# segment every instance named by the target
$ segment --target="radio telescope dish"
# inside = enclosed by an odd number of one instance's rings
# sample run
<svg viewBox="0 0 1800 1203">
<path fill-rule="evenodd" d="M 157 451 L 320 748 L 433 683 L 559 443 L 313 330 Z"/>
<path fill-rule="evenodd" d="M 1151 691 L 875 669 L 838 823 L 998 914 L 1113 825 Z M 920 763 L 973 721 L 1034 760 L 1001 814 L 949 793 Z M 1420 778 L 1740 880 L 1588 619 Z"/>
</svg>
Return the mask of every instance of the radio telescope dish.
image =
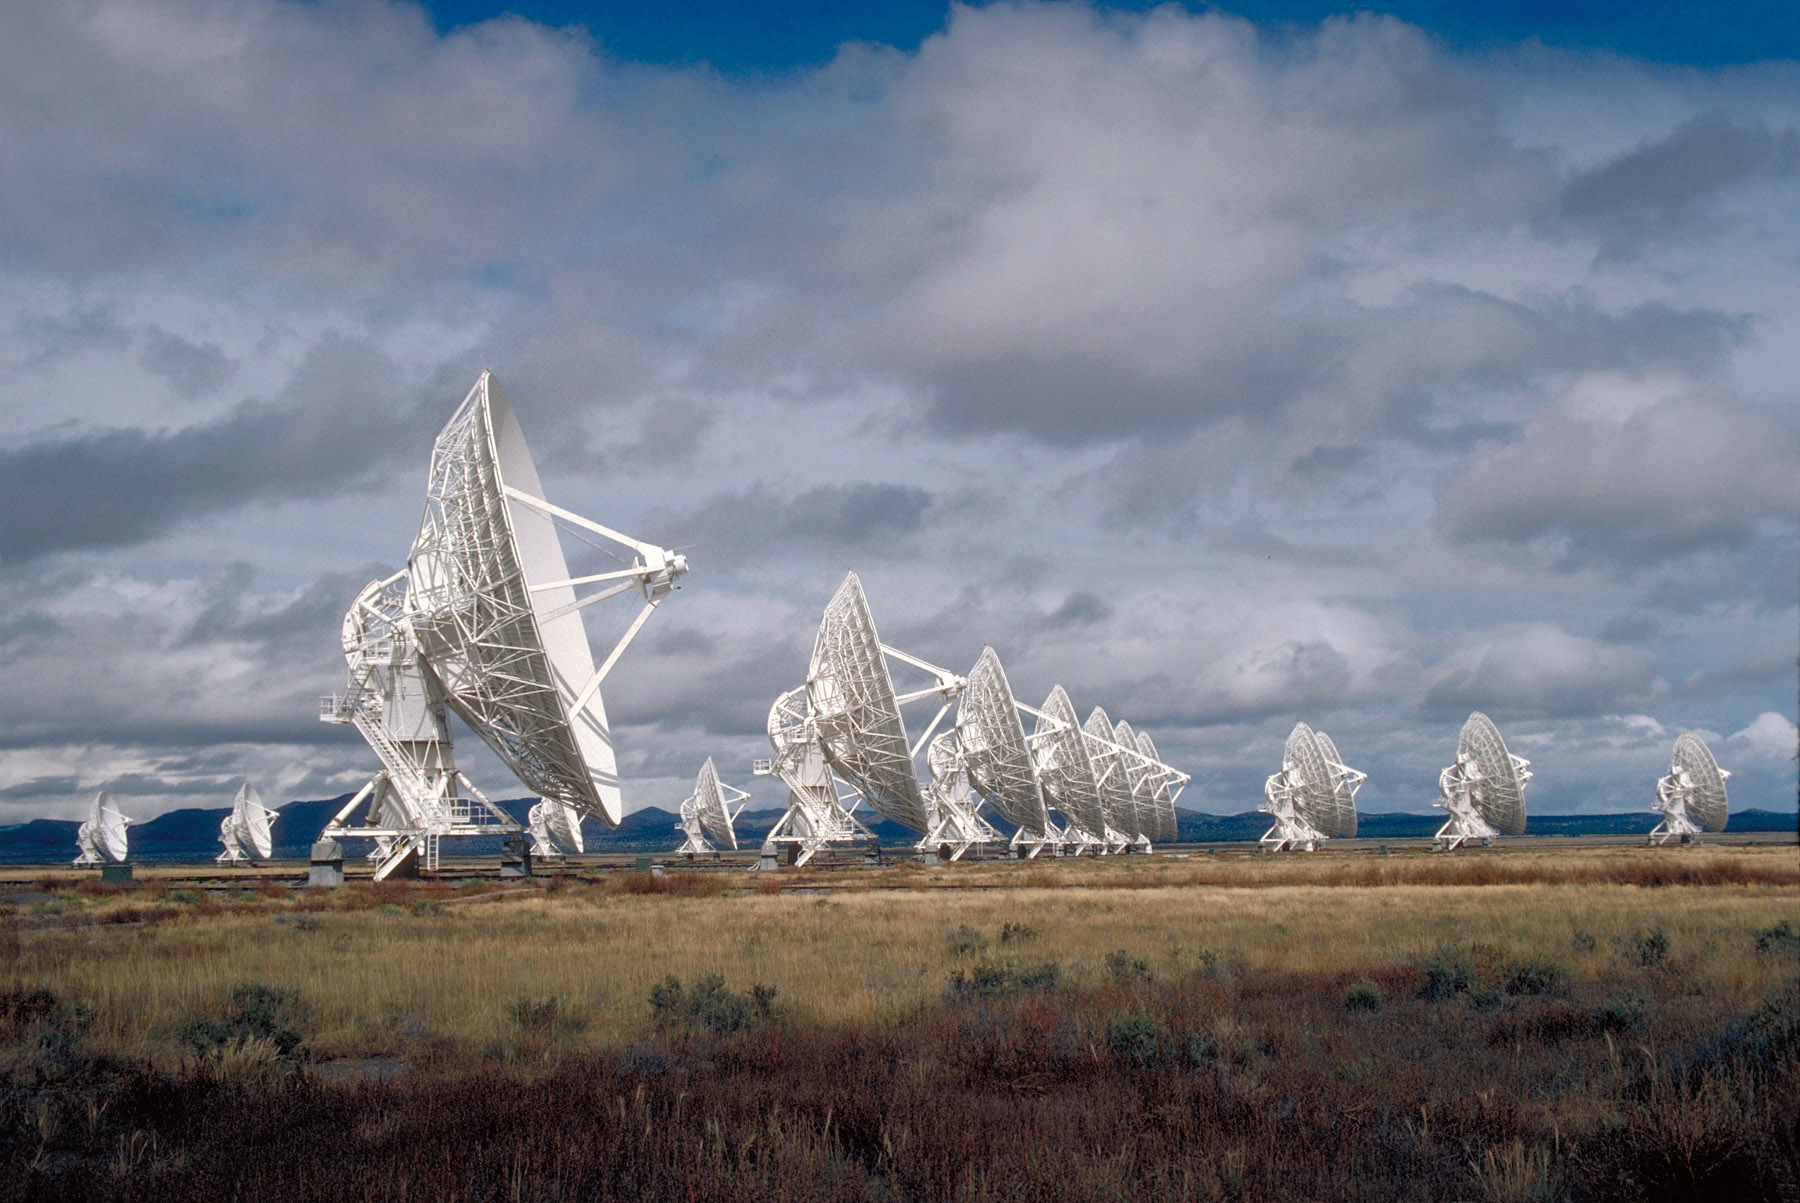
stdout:
<svg viewBox="0 0 1800 1203">
<path fill-rule="evenodd" d="M 694 793 L 680 804 L 680 821 L 677 828 L 685 834 L 686 840 L 677 853 L 691 856 L 715 853 L 720 846 L 736 851 L 738 845 L 733 822 L 749 797 L 747 792 L 725 785 L 719 780 L 713 760 L 708 757 L 698 773 Z"/>
<path fill-rule="evenodd" d="M 1083 728 L 1106 825 L 1104 834 L 1108 852 L 1122 852 L 1139 838 L 1136 808 L 1121 750 L 1114 740 L 1110 719 L 1103 709 L 1095 708 Z"/>
<path fill-rule="evenodd" d="M 355 724 L 382 760 L 382 772 L 328 824 L 321 838 L 366 837 L 391 850 L 376 873 L 379 880 L 416 857 L 435 869 L 440 838 L 520 830 L 516 821 L 486 799 L 455 766 L 444 711 L 454 711 L 541 798 L 616 827 L 624 814 L 614 751 L 599 688 L 622 653 L 687 568 L 684 557 L 619 533 L 548 503 L 514 414 L 493 375 L 484 372 L 437 438 L 430 464 L 426 511 L 403 573 L 365 587 L 344 621 L 344 648 L 350 670 L 347 691 L 323 700 L 321 719 Z M 596 668 L 579 611 L 632 588 L 645 604 L 603 662 Z M 557 523 L 618 544 L 635 557 L 626 569 L 571 578 L 560 546 Z M 361 828 L 346 828 L 343 821 L 366 800 L 371 818 Z M 605 586 L 577 599 L 577 586 Z M 385 806 L 390 793 L 398 799 L 397 812 Z M 398 813 L 398 825 L 379 816 Z"/>
<path fill-rule="evenodd" d="M 1156 820 L 1151 778 L 1152 767 L 1143 761 L 1134 733 L 1128 721 L 1121 720 L 1113 726 L 1114 741 L 1122 750 L 1119 754 L 1128 790 L 1131 795 L 1137 836 L 1133 846 L 1148 852 L 1153 843 Z"/>
<path fill-rule="evenodd" d="M 129 854 L 127 829 L 132 821 L 119 811 L 106 791 L 99 791 L 91 804 L 90 817 L 79 826 L 77 836 L 79 854 L 72 863 L 76 866 L 89 866 L 124 862 Z"/>
<path fill-rule="evenodd" d="M 1528 761 L 1509 753 L 1494 723 L 1482 712 L 1473 712 L 1460 732 L 1456 762 L 1440 774 L 1440 800 L 1435 804 L 1449 811 L 1449 817 L 1434 839 L 1434 849 L 1451 850 L 1474 838 L 1490 845 L 1495 835 L 1523 835 L 1527 821 L 1522 789 L 1531 778 Z"/>
<path fill-rule="evenodd" d="M 1292 850 L 1315 851 L 1319 843 L 1331 837 L 1336 808 L 1331 772 L 1313 729 L 1303 722 L 1296 725 L 1285 742 L 1282 770 L 1266 780 L 1264 810 L 1274 818 L 1273 826 L 1259 840 L 1260 845 L 1272 851 Z"/>
<path fill-rule="evenodd" d="M 783 844 L 789 845 L 792 865 L 803 866 L 818 852 L 834 843 L 845 843 L 860 839 L 874 843 L 877 838 L 854 814 L 862 799 L 857 795 L 839 796 L 816 723 L 807 701 L 808 690 L 802 686 L 779 695 L 770 710 L 766 726 L 776 757 L 756 762 L 753 770 L 759 775 L 776 775 L 789 787 L 789 807 L 764 840 L 760 867 L 773 867 L 776 850 Z"/>
<path fill-rule="evenodd" d="M 1162 764 L 1152 737 L 1146 732 L 1136 732 L 1139 751 L 1151 761 L 1156 762 L 1157 768 L 1151 779 L 1157 824 L 1155 840 L 1162 843 L 1172 843 L 1179 839 L 1178 823 L 1173 800 L 1190 778 Z"/>
<path fill-rule="evenodd" d="M 959 703 L 956 733 L 973 787 L 1030 841 L 1047 839 L 1052 829 L 1036 765 L 1024 731 L 1017 704 L 1001 662 L 993 648 L 986 647 L 968 677 Z"/>
<path fill-rule="evenodd" d="M 1353 769 L 1344 762 L 1335 744 L 1323 730 L 1315 730 L 1314 735 L 1318 748 L 1331 775 L 1333 796 L 1332 814 L 1325 828 L 1327 835 L 1333 838 L 1355 838 L 1358 826 L 1358 814 L 1355 803 L 1355 794 L 1366 780 L 1366 774 Z"/>
<path fill-rule="evenodd" d="M 980 816 L 981 800 L 973 786 L 969 770 L 969 757 L 961 745 L 958 731 L 953 729 L 937 735 L 928 745 L 927 758 L 932 780 L 925 794 L 932 809 L 933 825 L 917 846 L 919 850 L 935 852 L 941 860 L 958 861 L 970 850 L 1001 840 L 1000 832 Z"/>
<path fill-rule="evenodd" d="M 565 803 L 545 798 L 532 805 L 528 813 L 527 825 L 533 841 L 532 858 L 547 860 L 562 860 L 566 852 L 578 855 L 585 851 L 581 822 L 581 813 Z"/>
<path fill-rule="evenodd" d="M 1658 781 L 1658 804 L 1652 809 L 1665 817 L 1649 835 L 1649 843 L 1662 844 L 1675 837 L 1685 844 L 1703 832 L 1720 832 L 1726 829 L 1729 813 L 1725 781 L 1731 773 L 1720 768 L 1705 742 L 1696 733 L 1686 732 L 1679 736 L 1674 746 L 1669 774 Z"/>
<path fill-rule="evenodd" d="M 894 686 L 860 581 L 851 572 L 827 606 L 818 634 L 807 683 L 807 695 L 830 766 L 864 797 L 876 813 L 923 835 L 933 826 L 916 773 Z"/>
<path fill-rule="evenodd" d="M 220 837 L 224 850 L 216 859 L 216 863 L 234 865 L 249 863 L 254 859 L 267 860 L 273 853 L 272 824 L 278 812 L 264 805 L 256 789 L 247 780 L 236 794 L 231 813 L 221 822 Z"/>
<path fill-rule="evenodd" d="M 1054 686 L 1037 718 L 1033 742 L 1040 777 L 1047 800 L 1066 820 L 1066 835 L 1077 856 L 1084 849 L 1105 849 L 1106 818 L 1086 740 L 1072 703 L 1062 685 Z"/>
</svg>

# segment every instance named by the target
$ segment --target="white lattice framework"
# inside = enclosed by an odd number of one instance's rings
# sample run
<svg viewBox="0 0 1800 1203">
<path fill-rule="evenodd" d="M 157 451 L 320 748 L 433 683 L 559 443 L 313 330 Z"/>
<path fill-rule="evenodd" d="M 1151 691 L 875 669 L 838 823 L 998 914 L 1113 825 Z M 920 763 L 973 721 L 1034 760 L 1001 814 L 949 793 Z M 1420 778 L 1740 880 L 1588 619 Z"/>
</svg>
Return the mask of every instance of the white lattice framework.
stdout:
<svg viewBox="0 0 1800 1203">
<path fill-rule="evenodd" d="M 1036 719 L 1033 750 L 1046 799 L 1063 819 L 1064 852 L 1069 855 L 1106 852 L 1107 823 L 1087 740 L 1068 694 L 1061 685 L 1055 685 Z"/>
<path fill-rule="evenodd" d="M 520 826 L 456 770 L 445 711 L 461 717 L 545 803 L 565 806 L 616 827 L 623 813 L 614 749 L 599 689 L 619 657 L 687 568 L 685 558 L 602 526 L 544 501 L 534 465 L 510 406 L 490 374 L 484 373 L 438 437 L 431 460 L 425 513 L 404 573 L 367 585 L 345 619 L 343 644 L 350 671 L 346 690 L 322 701 L 322 720 L 353 723 L 377 753 L 383 768 L 328 824 L 321 839 L 374 838 L 379 880 L 413 859 L 435 869 L 443 838 L 520 832 Z M 580 611 L 633 588 L 645 603 L 604 661 L 595 667 Z M 560 546 L 559 523 L 582 537 L 596 535 L 634 553 L 628 568 L 571 578 Z M 365 823 L 346 827 L 346 820 L 367 802 Z M 577 599 L 577 586 L 603 586 Z"/>
<path fill-rule="evenodd" d="M 1354 798 L 1367 776 L 1344 763 L 1335 745 L 1326 734 L 1299 722 L 1291 732 L 1284 748 L 1283 769 L 1266 780 L 1264 811 L 1273 816 L 1273 825 L 1260 839 L 1261 846 L 1270 851 L 1296 850 L 1314 851 L 1323 840 L 1356 837 L 1357 815 Z"/>
<path fill-rule="evenodd" d="M 245 782 L 235 796 L 232 810 L 221 823 L 220 839 L 224 851 L 214 861 L 223 865 L 240 865 L 253 863 L 254 859 L 268 860 L 273 850 L 272 824 L 278 812 L 263 804 L 260 795 L 249 782 Z"/>
<path fill-rule="evenodd" d="M 124 863 L 129 855 L 128 828 L 132 821 L 117 808 L 106 791 L 98 791 L 92 803 L 89 817 L 77 829 L 78 856 L 71 863 L 77 867 Z"/>
<path fill-rule="evenodd" d="M 1440 799 L 1434 804 L 1448 811 L 1448 819 L 1435 835 L 1434 850 L 1453 850 L 1474 839 L 1489 846 L 1498 835 L 1523 835 L 1526 823 L 1523 789 L 1532 777 L 1528 760 L 1509 753 L 1498 730 L 1484 713 L 1473 712 L 1460 734 L 1456 761 L 1440 773 Z"/>
<path fill-rule="evenodd" d="M 1683 843 L 1691 842 L 1704 832 L 1725 831 L 1729 815 L 1726 781 L 1732 774 L 1719 766 L 1704 741 L 1691 731 L 1678 736 L 1672 755 L 1670 773 L 1658 780 L 1656 789 L 1658 802 L 1651 810 L 1664 816 L 1649 835 L 1649 844 L 1662 845 L 1673 839 Z"/>
<path fill-rule="evenodd" d="M 1050 816 L 1031 743 L 1024 730 L 1021 716 L 1024 709 L 1016 700 L 996 651 L 988 646 L 968 675 L 958 706 L 956 729 L 957 745 L 971 785 L 1015 830 L 1009 846 L 1017 857 L 1035 858 L 1047 849 L 1058 854 L 1066 837 Z"/>
<path fill-rule="evenodd" d="M 677 851 L 678 855 L 696 856 L 715 853 L 722 846 L 735 851 L 738 847 L 734 823 L 749 798 L 748 793 L 725 784 L 719 778 L 713 761 L 709 756 L 697 775 L 694 793 L 680 804 L 678 830 L 684 834 L 686 840 Z"/>
<path fill-rule="evenodd" d="M 544 799 L 533 804 L 528 811 L 527 828 L 531 838 L 531 855 L 533 859 L 550 862 L 563 861 L 569 854 L 580 855 L 586 850 L 581 826 L 582 814 L 573 807 L 559 801 Z"/>
<path fill-rule="evenodd" d="M 807 689 L 803 686 L 779 695 L 768 714 L 767 731 L 776 756 L 754 764 L 757 775 L 775 775 L 789 787 L 789 807 L 764 839 L 764 853 L 771 856 L 782 845 L 790 847 L 795 866 L 803 866 L 819 852 L 833 845 L 875 842 L 876 838 L 855 814 L 863 799 L 856 792 L 840 793 L 825 756 L 823 743 L 807 704 Z"/>
</svg>

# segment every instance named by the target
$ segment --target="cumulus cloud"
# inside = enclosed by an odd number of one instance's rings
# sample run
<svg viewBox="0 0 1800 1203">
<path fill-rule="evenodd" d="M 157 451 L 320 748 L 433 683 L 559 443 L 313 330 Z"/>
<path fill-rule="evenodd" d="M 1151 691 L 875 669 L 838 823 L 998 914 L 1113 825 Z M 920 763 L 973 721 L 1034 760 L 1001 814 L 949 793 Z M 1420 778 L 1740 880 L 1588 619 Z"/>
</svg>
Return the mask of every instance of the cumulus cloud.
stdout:
<svg viewBox="0 0 1800 1203">
<path fill-rule="evenodd" d="M 1431 712 L 1448 713 L 1478 709 L 1533 717 L 1601 714 L 1620 704 L 1641 705 L 1652 700 L 1663 685 L 1655 676 L 1653 659 L 1642 650 L 1611 645 L 1572 634 L 1550 623 L 1530 623 L 1469 637 L 1444 656 L 1424 676 L 1424 704 Z"/>
<path fill-rule="evenodd" d="M 38 439 L 0 452 L 0 503 L 14 519 L 0 527 L 0 560 L 21 561 L 52 552 L 141 542 L 193 518 L 259 501 L 318 496 L 343 488 L 367 487 L 392 456 L 419 443 L 416 410 L 395 404 L 392 366 L 375 348 L 331 340 L 314 349 L 277 402 L 245 400 L 217 419 L 170 431 L 125 428 Z"/>
<path fill-rule="evenodd" d="M 1584 376 L 1528 423 L 1516 440 L 1480 447 L 1446 475 L 1438 494 L 1440 519 L 1447 536 L 1458 541 L 1492 539 L 1516 543 L 1546 540 L 1566 559 L 1628 561 L 1669 556 L 1710 543 L 1743 541 L 1760 521 L 1790 524 L 1800 511 L 1800 444 L 1792 412 L 1753 406 L 1723 391 L 1680 378 L 1609 373 Z"/>
<path fill-rule="evenodd" d="M 1296 716 L 1324 722 L 1364 749 L 1372 799 L 1419 806 L 1466 709 L 1512 710 L 1582 805 L 1640 801 L 1633 780 L 1667 753 L 1610 722 L 1623 713 L 1735 731 L 1791 699 L 1791 648 L 1797 451 L 1792 361 L 1794 125 L 1785 69 L 1677 74 L 1633 64 L 1444 52 L 1420 29 L 1370 16 L 1265 32 L 1235 17 L 1025 3 L 959 8 L 916 53 L 849 45 L 827 66 L 757 81 L 620 62 L 577 34 L 510 17 L 441 34 L 411 5 L 89 1 L 0 7 L 1 160 L 0 359 L 10 374 L 0 446 L 0 788 L 16 801 L 113 779 L 157 802 L 209 798 L 231 770 L 296 771 L 322 793 L 355 785 L 369 758 L 342 730 L 318 728 L 311 695 L 338 680 L 337 623 L 348 594 L 412 536 L 429 439 L 483 366 L 504 378 L 557 501 L 688 551 L 696 570 L 607 683 L 635 802 L 676 802 L 704 751 L 755 756 L 768 701 L 802 673 L 818 610 L 847 567 L 863 571 L 886 639 L 959 667 L 993 643 L 1028 702 L 1057 682 L 1154 732 L 1165 752 L 1224 783 L 1217 805 L 1249 805 Z M 1733 788 L 1768 794 L 1779 774 L 1747 765 Z"/>
<path fill-rule="evenodd" d="M 1602 256 L 1620 259 L 1636 252 L 1643 242 L 1657 238 L 1692 237 L 1716 224 L 1730 195 L 1748 185 L 1790 180 L 1800 175 L 1800 133 L 1793 129 L 1775 130 L 1760 122 L 1740 123 L 1716 108 L 1696 115 L 1665 137 L 1640 146 L 1567 181 L 1560 208 L 1565 217 L 1600 230 Z"/>
<path fill-rule="evenodd" d="M 1774 712 L 1764 712 L 1748 725 L 1730 736 L 1731 743 L 1743 753 L 1764 761 L 1792 762 L 1800 748 L 1797 742 L 1796 724 L 1785 716 Z"/>
</svg>

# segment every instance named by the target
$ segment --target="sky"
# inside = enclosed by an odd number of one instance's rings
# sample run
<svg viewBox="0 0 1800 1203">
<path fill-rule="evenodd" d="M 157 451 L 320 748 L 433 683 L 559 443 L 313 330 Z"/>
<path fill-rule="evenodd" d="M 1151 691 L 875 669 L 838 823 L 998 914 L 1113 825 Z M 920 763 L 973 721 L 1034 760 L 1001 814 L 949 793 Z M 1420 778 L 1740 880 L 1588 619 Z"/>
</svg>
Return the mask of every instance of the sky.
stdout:
<svg viewBox="0 0 1800 1203">
<path fill-rule="evenodd" d="M 606 688 L 630 808 L 676 808 L 705 757 L 767 806 L 783 791 L 750 775 L 771 700 L 801 682 L 820 611 L 848 570 L 861 575 L 885 642 L 963 672 L 990 643 L 1029 704 L 1055 685 L 1132 723 L 1194 779 L 1180 804 L 1225 814 L 1254 808 L 1295 721 L 1325 729 L 1367 780 L 1364 811 L 1427 810 L 1467 713 L 1483 709 L 1537 772 L 1526 799 L 1538 814 L 1648 809 L 1678 732 L 1699 730 L 1728 770 L 1733 808 L 1794 809 L 1800 554 L 1800 27 L 1793 5 L 1646 5 L 1624 19 L 1597 5 L 1115 5 L 392 3 L 385 0 L 78 0 L 0 7 L 0 642 L 0 823 L 79 816 L 102 787 L 138 820 L 178 806 L 224 806 L 246 776 L 273 802 L 358 789 L 376 764 L 352 730 L 317 723 L 317 698 L 341 685 L 340 618 L 360 586 L 401 566 L 419 522 L 430 442 L 484 368 L 503 382 L 556 503 L 688 555 L 693 571 L 624 657 Z M 521 791 L 466 732 L 457 754 L 491 797 Z M 605 647 L 631 614 L 595 606 L 593 639 Z"/>
</svg>

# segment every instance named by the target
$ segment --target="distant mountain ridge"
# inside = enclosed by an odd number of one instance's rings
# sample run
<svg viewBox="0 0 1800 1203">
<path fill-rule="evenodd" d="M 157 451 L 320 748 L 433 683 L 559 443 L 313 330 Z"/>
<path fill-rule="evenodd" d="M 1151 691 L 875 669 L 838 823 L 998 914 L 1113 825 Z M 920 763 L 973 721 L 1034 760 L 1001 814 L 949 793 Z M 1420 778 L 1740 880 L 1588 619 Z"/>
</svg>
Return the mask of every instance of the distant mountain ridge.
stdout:
<svg viewBox="0 0 1800 1203">
<path fill-rule="evenodd" d="M 220 852 L 219 827 L 230 808 L 174 810 L 129 828 L 133 861 L 209 861 Z M 652 806 L 627 814 L 618 828 L 607 830 L 594 823 L 584 824 L 585 845 L 589 852 L 667 852 L 680 845 L 676 815 Z M 78 821 L 40 819 L 0 828 L 0 864 L 69 862 L 75 857 Z M 281 807 L 274 827 L 277 859 L 305 858 L 316 836 L 351 795 L 331 799 L 291 802 Z M 1254 811 L 1221 815 L 1177 809 L 1178 831 L 1182 843 L 1255 842 L 1269 826 L 1268 816 Z M 1647 835 L 1658 817 L 1647 811 L 1618 814 L 1530 816 L 1529 835 Z M 1442 823 L 1442 815 L 1395 812 L 1359 816 L 1359 836 L 1370 840 L 1429 838 Z M 1731 814 L 1728 832 L 1795 832 L 1800 819 L 1794 814 L 1748 809 Z M 768 809 L 740 814 L 736 824 L 741 848 L 757 847 L 785 811 Z M 887 847 L 911 847 L 918 837 L 899 825 L 862 814 L 871 829 Z M 456 843 L 451 855 L 496 855 L 500 849 L 498 837 L 479 837 Z M 534 798 L 501 800 L 498 804 L 523 823 Z M 361 853 L 357 841 L 345 847 L 351 856 Z M 1010 829 L 996 820 L 996 826 L 1010 836 Z"/>
</svg>

